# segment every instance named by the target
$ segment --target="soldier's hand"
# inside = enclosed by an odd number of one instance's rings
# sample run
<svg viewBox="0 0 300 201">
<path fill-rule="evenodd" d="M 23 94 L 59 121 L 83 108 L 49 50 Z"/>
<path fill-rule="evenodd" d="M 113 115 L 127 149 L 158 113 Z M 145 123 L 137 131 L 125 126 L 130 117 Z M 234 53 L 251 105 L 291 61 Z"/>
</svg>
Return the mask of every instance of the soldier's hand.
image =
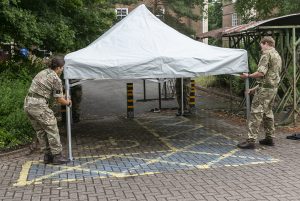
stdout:
<svg viewBox="0 0 300 201">
<path fill-rule="evenodd" d="M 70 107 L 72 106 L 72 101 L 69 99 L 67 99 L 68 103 L 67 106 Z"/>
<path fill-rule="evenodd" d="M 248 78 L 249 74 L 248 73 L 244 73 L 239 76 L 244 79 Z"/>
</svg>

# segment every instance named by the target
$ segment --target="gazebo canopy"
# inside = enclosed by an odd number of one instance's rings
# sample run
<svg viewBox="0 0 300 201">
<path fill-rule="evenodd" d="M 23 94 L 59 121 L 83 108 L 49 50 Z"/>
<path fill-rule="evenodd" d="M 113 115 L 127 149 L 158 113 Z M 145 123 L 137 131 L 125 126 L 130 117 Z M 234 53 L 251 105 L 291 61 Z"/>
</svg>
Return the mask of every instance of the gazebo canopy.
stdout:
<svg viewBox="0 0 300 201">
<path fill-rule="evenodd" d="M 134 79 L 157 78 L 193 77 L 201 75 L 233 74 L 234 73 L 248 72 L 248 65 L 247 52 L 242 49 L 238 49 L 222 48 L 208 45 L 192 39 L 182 34 L 165 24 L 148 10 L 145 5 L 140 5 L 125 18 L 88 46 L 75 52 L 66 55 L 65 60 L 66 62 L 64 71 L 65 79 Z"/>
</svg>

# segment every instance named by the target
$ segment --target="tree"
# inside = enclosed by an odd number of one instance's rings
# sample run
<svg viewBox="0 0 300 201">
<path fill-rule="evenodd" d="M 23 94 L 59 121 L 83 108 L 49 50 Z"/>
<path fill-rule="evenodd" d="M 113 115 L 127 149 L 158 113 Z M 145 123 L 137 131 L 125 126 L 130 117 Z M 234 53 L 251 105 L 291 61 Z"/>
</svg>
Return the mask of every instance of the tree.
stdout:
<svg viewBox="0 0 300 201">
<path fill-rule="evenodd" d="M 210 2 L 208 9 L 208 31 L 217 29 L 222 28 L 222 18 L 223 14 L 222 9 L 222 0 L 217 0 Z M 210 45 L 221 46 L 222 46 L 222 39 L 218 38 L 217 39 L 213 38 L 209 38 L 208 40 Z"/>
<path fill-rule="evenodd" d="M 3 0 L 0 4 L 0 15 L 1 21 L 0 36 L 0 40 L 3 41 L 9 42 L 13 41 L 20 45 L 28 47 L 35 45 L 57 52 L 71 51 L 85 46 L 90 43 L 107 30 L 112 25 L 115 20 L 115 13 L 110 4 L 103 0 L 26 0 Z"/>
<path fill-rule="evenodd" d="M 300 4 L 299 0 L 237 0 L 235 5 L 235 9 L 239 15 L 240 16 L 241 16 L 243 22 L 246 23 L 250 21 L 253 21 L 267 19 L 271 17 L 273 17 L 285 15 L 299 12 L 300 10 Z M 257 13 L 254 16 L 253 13 Z"/>
<path fill-rule="evenodd" d="M 220 28 L 222 28 L 222 15 L 223 17 L 222 8 L 222 0 L 214 0 L 216 1 L 211 1 L 208 8 L 208 30 L 212 30 Z"/>
<path fill-rule="evenodd" d="M 155 15 L 161 15 L 161 11 L 160 8 L 163 7 L 165 8 L 164 18 L 163 21 L 170 26 L 182 33 L 189 36 L 195 35 L 196 31 L 187 25 L 183 23 L 183 17 L 196 21 L 197 21 L 203 18 L 200 12 L 198 13 L 193 12 L 193 9 L 197 6 L 201 8 L 203 8 L 203 1 L 205 0 L 153 0 L 152 9 L 151 9 Z"/>
</svg>

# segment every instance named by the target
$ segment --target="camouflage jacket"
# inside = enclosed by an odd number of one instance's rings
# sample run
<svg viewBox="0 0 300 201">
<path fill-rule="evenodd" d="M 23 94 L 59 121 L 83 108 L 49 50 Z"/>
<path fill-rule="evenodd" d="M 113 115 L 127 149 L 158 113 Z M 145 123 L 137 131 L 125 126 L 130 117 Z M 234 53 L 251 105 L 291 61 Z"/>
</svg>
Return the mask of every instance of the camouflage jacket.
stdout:
<svg viewBox="0 0 300 201">
<path fill-rule="evenodd" d="M 51 69 L 45 69 L 38 73 L 34 78 L 29 89 L 29 93 L 37 94 L 47 99 L 54 97 L 54 98 L 63 97 L 62 84 L 62 82 L 58 75 Z"/>
<path fill-rule="evenodd" d="M 279 54 L 275 49 L 276 48 L 270 48 L 272 49 L 265 50 L 262 55 L 259 62 L 257 71 L 262 73 L 265 75 L 261 78 L 258 78 L 257 81 L 258 82 L 260 86 L 267 88 L 277 88 L 280 81 L 280 75 L 282 67 L 282 62 L 281 58 Z"/>
</svg>

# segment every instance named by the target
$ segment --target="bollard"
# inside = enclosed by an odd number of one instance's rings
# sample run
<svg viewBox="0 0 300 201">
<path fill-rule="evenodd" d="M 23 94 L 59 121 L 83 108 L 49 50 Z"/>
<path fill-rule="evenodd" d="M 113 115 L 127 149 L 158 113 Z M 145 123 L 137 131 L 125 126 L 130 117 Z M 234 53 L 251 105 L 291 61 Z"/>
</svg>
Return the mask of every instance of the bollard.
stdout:
<svg viewBox="0 0 300 201">
<path fill-rule="evenodd" d="M 127 83 L 127 118 L 134 118 L 134 107 L 133 92 L 133 83 Z"/>
<path fill-rule="evenodd" d="M 189 102 L 190 107 L 193 108 L 195 107 L 195 80 L 191 80 L 191 88 Z"/>
</svg>

